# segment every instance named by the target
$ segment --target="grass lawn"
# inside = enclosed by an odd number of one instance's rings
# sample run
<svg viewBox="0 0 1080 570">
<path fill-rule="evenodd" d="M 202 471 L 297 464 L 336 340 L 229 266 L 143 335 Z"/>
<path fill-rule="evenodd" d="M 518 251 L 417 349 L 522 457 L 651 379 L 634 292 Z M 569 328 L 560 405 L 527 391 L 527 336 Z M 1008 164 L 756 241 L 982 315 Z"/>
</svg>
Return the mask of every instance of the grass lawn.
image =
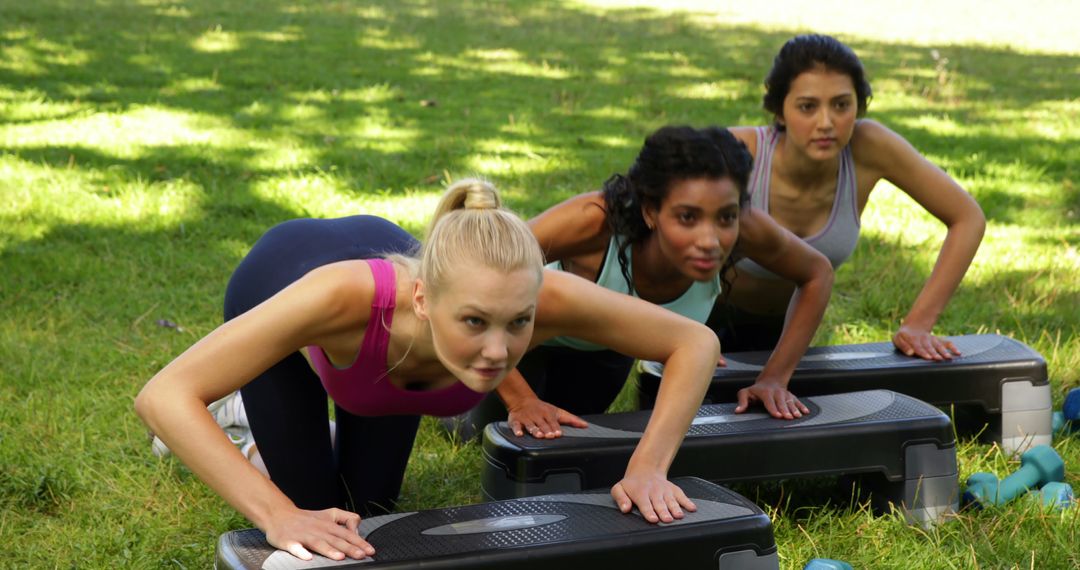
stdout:
<svg viewBox="0 0 1080 570">
<path fill-rule="evenodd" d="M 267 0 L 0 0 L 0 543 L 5 545 L 1 567 L 208 567 L 218 535 L 250 524 L 175 461 L 154 458 L 132 407 L 133 396 L 157 370 L 220 322 L 224 283 L 260 232 L 286 218 L 381 214 L 418 233 L 446 181 L 477 173 L 498 183 L 515 209 L 529 216 L 628 167 L 645 134 L 664 124 L 763 124 L 761 80 L 783 40 L 800 31 L 834 32 L 860 53 L 876 92 L 869 115 L 898 131 L 975 195 L 990 221 L 986 238 L 967 277 L 937 327 L 939 334 L 999 332 L 1026 342 L 1047 357 L 1056 401 L 1080 382 L 1080 52 L 1074 28 L 1080 9 L 1063 3 L 959 2 L 943 7 L 923 0 L 847 9 L 841 1 L 723 9 L 695 0 L 659 10 L 640 2 L 443 0 L 301 1 Z M 1080 508 L 1054 514 L 1027 505 L 963 514 L 954 522 L 928 531 L 907 527 L 898 516 L 871 516 L 862 504 L 805 501 L 830 490 L 801 484 L 738 487 L 771 514 L 783 568 L 800 568 L 812 556 L 843 559 L 861 568 L 1080 568 Z M 840 272 L 818 345 L 889 339 L 931 269 L 944 229 L 896 190 L 883 183 L 871 197 L 858 250 Z M 405 483 L 402 508 L 436 507 L 478 501 L 479 448 L 449 444 L 425 418 Z M 994 447 L 964 440 L 959 451 L 961 476 L 985 469 L 1003 474 L 1017 467 Z M 1080 489 L 1080 436 L 1055 441 Z"/>
</svg>

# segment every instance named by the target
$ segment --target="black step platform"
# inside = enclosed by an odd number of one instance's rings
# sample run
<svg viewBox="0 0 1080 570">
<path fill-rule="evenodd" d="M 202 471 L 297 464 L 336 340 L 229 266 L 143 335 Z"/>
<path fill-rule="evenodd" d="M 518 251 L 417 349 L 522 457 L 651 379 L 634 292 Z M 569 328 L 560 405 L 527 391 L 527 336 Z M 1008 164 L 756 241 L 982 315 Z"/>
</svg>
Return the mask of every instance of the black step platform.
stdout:
<svg viewBox="0 0 1080 570">
<path fill-rule="evenodd" d="M 859 475 L 863 489 L 871 492 L 876 506 L 882 509 L 890 502 L 900 507 L 910 522 L 929 526 L 955 512 L 959 497 L 955 439 L 949 418 L 937 408 L 887 389 L 802 398 L 812 412 L 798 420 L 775 419 L 762 411 L 734 414 L 735 404 L 706 405 L 700 409 L 670 469 L 670 477 L 691 475 L 718 482 L 731 482 L 839 475 Z M 564 427 L 562 438 L 547 440 L 514 436 L 504 421 L 487 425 L 484 433 L 483 452 L 486 462 L 481 484 L 487 498 L 502 499 L 610 486 L 619 481 L 648 421 L 650 411 L 584 416 L 590 425 L 584 429 Z"/>
<path fill-rule="evenodd" d="M 1052 404 L 1046 362 L 1038 352 L 1017 340 L 994 334 L 948 337 L 963 354 L 950 361 L 928 361 L 898 353 L 891 342 L 811 347 L 801 360 L 792 378 L 790 388 L 798 397 L 873 389 L 890 389 L 946 409 L 954 406 L 957 429 L 963 434 L 981 433 L 982 441 L 999 443 L 1006 453 L 1016 453 L 1036 445 L 1050 444 L 1052 437 Z M 752 384 L 770 355 L 769 350 L 724 354 L 728 367 L 717 368 L 704 403 L 735 402 L 738 390 Z M 662 368 L 658 363 L 642 363 L 639 381 L 639 401 L 642 409 L 651 409 L 654 404 Z"/>
<path fill-rule="evenodd" d="M 377 549 L 374 559 L 335 561 L 319 556 L 308 563 L 270 546 L 261 531 L 254 529 L 229 532 L 220 537 L 215 568 L 283 570 L 340 567 L 383 569 L 489 569 L 502 568 L 548 570 L 563 568 L 587 568 L 652 569 L 674 565 L 681 569 L 738 570 L 778 570 L 779 563 L 770 520 L 754 503 L 726 488 L 695 478 L 681 478 L 676 481 L 697 506 L 697 511 L 669 524 L 649 524 L 638 513 L 619 513 L 608 488 L 366 518 L 360 524 L 359 533 Z"/>
</svg>

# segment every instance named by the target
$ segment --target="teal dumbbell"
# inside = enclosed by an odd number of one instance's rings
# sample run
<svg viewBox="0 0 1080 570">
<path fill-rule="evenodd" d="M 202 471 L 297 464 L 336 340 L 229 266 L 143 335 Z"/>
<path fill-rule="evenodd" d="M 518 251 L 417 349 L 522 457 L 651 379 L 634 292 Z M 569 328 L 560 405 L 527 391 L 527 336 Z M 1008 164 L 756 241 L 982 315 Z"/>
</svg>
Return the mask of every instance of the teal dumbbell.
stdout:
<svg viewBox="0 0 1080 570">
<path fill-rule="evenodd" d="M 970 504 L 982 507 L 988 506 L 992 504 L 996 504 L 997 492 L 997 488 L 999 481 L 995 474 L 984 472 L 978 472 L 969 477 L 963 492 L 962 501 L 963 504 Z"/>
<path fill-rule="evenodd" d="M 1052 432 L 1055 434 L 1062 434 L 1070 430 L 1071 427 L 1067 421 L 1065 420 L 1063 412 L 1059 411 L 1054 411 L 1052 414 Z"/>
<path fill-rule="evenodd" d="M 987 484 L 998 484 L 998 479 L 995 474 L 986 472 L 977 472 L 969 477 L 967 481 L 967 486 L 969 487 Z"/>
<path fill-rule="evenodd" d="M 1045 507 L 1051 507 L 1057 510 L 1067 509 L 1072 506 L 1074 499 L 1074 493 L 1071 485 L 1063 482 L 1052 482 L 1045 485 L 1037 491 L 1033 490 L 1028 492 L 1027 495 L 1032 500 L 1038 500 Z"/>
<path fill-rule="evenodd" d="M 1000 481 L 994 480 L 992 474 L 978 473 L 970 477 L 964 492 L 964 502 L 981 506 L 1000 505 L 1010 501 L 1032 489 L 1036 489 L 1052 482 L 1064 482 L 1064 463 L 1060 456 L 1049 446 L 1041 445 L 1032 448 L 1020 456 L 1022 466 L 1017 471 Z"/>
<path fill-rule="evenodd" d="M 836 560 L 816 558 L 811 560 L 804 566 L 803 570 L 853 570 L 853 567 L 849 564 L 845 562 Z"/>
</svg>

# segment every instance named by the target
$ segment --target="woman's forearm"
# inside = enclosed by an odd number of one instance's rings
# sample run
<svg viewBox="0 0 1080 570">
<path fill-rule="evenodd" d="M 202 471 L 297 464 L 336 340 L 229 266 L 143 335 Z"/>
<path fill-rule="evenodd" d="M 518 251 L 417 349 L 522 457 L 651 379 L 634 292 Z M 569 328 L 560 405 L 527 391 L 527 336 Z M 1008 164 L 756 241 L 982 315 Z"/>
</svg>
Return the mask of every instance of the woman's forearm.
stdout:
<svg viewBox="0 0 1080 570">
<path fill-rule="evenodd" d="M 151 382 L 136 399 L 136 411 L 145 423 L 191 471 L 238 511 L 264 531 L 278 511 L 296 508 L 291 500 L 253 466 L 228 439 L 206 408 L 206 403 L 191 395 L 166 393 L 165 386 L 155 386 Z"/>
<path fill-rule="evenodd" d="M 638 469 L 666 473 L 703 400 L 720 354 L 719 343 L 712 332 L 701 326 L 705 334 L 698 334 L 694 342 L 684 343 L 666 361 L 656 404 L 642 438 L 630 460 L 627 472 Z"/>
<path fill-rule="evenodd" d="M 985 231 L 985 219 L 980 215 L 970 219 L 958 222 L 949 228 L 932 272 L 903 321 L 904 325 L 927 331 L 932 329 L 958 287 L 971 263 L 978 249 Z"/>
<path fill-rule="evenodd" d="M 783 330 L 777 344 L 758 377 L 758 381 L 776 382 L 786 388 L 794 371 L 810 344 L 821 322 L 830 298 L 833 284 L 833 272 L 827 261 L 821 259 L 822 265 L 814 271 L 814 277 L 797 288 L 791 298 L 788 312 Z"/>
</svg>

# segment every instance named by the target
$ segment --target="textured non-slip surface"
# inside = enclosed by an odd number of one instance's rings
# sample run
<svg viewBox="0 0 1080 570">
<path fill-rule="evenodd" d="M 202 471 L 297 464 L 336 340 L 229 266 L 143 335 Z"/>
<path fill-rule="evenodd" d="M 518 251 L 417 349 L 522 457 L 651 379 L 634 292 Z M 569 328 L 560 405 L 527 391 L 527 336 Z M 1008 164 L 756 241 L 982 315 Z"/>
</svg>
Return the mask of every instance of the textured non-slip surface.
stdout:
<svg viewBox="0 0 1080 570">
<path fill-rule="evenodd" d="M 625 536 L 629 540 L 634 534 L 666 532 L 671 528 L 763 516 L 759 509 L 740 496 L 720 486 L 696 479 L 685 478 L 676 480 L 686 493 L 695 500 L 699 510 L 672 524 L 658 525 L 648 523 L 636 513 L 625 515 L 619 512 L 606 489 L 587 492 L 560 494 L 409 513 L 401 513 L 366 519 L 360 533 L 377 548 L 376 559 L 361 563 L 377 569 L 380 562 L 399 562 L 508 549 L 519 549 L 548 544 L 584 543 L 595 539 Z M 254 529 L 227 533 L 221 545 L 246 566 L 285 570 L 358 564 L 356 560 L 337 562 L 320 557 L 310 562 L 304 562 L 284 552 L 276 551 L 268 545 L 262 532 Z"/>
<path fill-rule="evenodd" d="M 1042 356 L 1029 347 L 1011 338 L 992 334 L 946 337 L 960 350 L 961 355 L 949 361 L 929 361 L 916 357 L 909 357 L 897 351 L 891 342 L 872 343 L 810 347 L 801 359 L 794 374 L 818 371 L 839 371 L 881 369 L 933 368 L 938 369 L 984 363 L 996 363 L 1026 361 L 1042 361 Z M 716 369 L 715 376 L 720 377 L 759 372 L 771 355 L 772 351 L 753 351 L 724 354 L 727 365 Z M 662 366 L 654 362 L 645 362 L 644 371 L 658 377 L 662 372 Z"/>
<path fill-rule="evenodd" d="M 982 362 L 1000 362 L 1041 357 L 1027 346 L 1012 339 L 998 335 L 988 334 L 948 337 L 961 352 L 961 356 L 950 361 L 934 362 L 904 355 L 896 350 L 891 342 L 815 347 L 809 348 L 797 366 L 797 370 L 847 370 L 851 369 L 944 366 Z M 726 371 L 759 371 L 771 355 L 771 351 L 756 351 L 726 355 L 727 367 L 716 370 L 719 375 Z"/>
<path fill-rule="evenodd" d="M 777 419 L 761 412 L 735 413 L 735 404 L 702 405 L 688 432 L 687 437 L 701 437 L 773 430 L 794 430 L 814 426 L 936 417 L 942 414 L 940 410 L 916 399 L 886 390 L 870 390 L 860 392 L 808 397 L 799 399 L 811 410 L 809 414 L 794 420 Z M 524 448 L 532 449 L 572 446 L 574 440 L 581 438 L 600 439 L 636 439 L 641 437 L 649 417 L 649 412 L 631 412 L 627 413 L 590 416 L 588 428 L 563 427 L 564 439 L 540 440 L 530 437 L 513 437 L 505 423 L 498 424 L 497 429 L 507 438 Z"/>
</svg>

